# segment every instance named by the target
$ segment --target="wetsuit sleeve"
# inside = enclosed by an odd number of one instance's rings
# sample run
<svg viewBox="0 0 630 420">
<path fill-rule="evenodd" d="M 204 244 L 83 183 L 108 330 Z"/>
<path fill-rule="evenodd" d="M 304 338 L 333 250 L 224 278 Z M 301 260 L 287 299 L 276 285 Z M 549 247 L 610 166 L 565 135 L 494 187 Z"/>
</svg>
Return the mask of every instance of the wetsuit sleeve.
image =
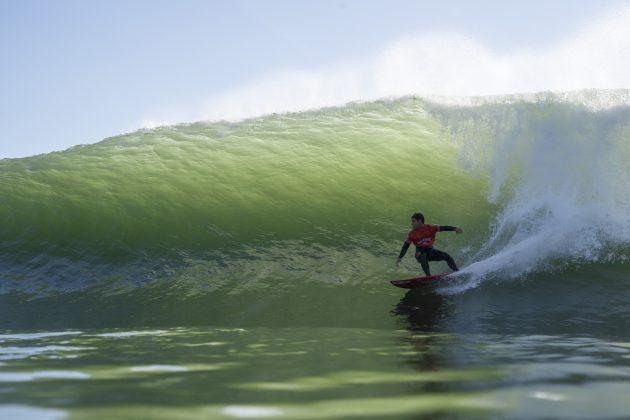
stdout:
<svg viewBox="0 0 630 420">
<path fill-rule="evenodd" d="M 440 225 L 439 227 L 439 231 L 455 231 L 456 229 L 456 227 L 447 225 Z"/>
<path fill-rule="evenodd" d="M 398 258 L 403 258 L 411 244 L 411 242 L 407 240 L 406 240 L 403 245 Z"/>
</svg>

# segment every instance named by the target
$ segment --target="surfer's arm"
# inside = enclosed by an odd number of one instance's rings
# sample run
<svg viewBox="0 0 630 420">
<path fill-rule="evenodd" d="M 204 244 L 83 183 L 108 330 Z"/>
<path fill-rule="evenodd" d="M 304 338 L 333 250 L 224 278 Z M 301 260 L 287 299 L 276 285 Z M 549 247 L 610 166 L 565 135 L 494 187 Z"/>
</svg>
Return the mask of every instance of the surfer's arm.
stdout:
<svg viewBox="0 0 630 420">
<path fill-rule="evenodd" d="M 411 242 L 407 240 L 406 240 L 403 245 L 400 252 L 399 257 L 398 255 L 398 260 L 402 259 L 406 253 L 409 248 L 411 244 Z"/>
<path fill-rule="evenodd" d="M 439 229 L 440 232 L 445 231 L 454 231 L 459 234 L 462 233 L 463 233 L 463 229 L 459 227 L 452 226 L 446 225 L 441 225 L 440 224 Z"/>
</svg>

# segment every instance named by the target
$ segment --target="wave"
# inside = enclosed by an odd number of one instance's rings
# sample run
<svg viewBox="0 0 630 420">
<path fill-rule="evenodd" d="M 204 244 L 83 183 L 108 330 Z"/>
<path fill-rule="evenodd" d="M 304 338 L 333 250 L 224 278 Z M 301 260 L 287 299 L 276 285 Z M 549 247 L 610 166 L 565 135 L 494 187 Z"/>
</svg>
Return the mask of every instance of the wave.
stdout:
<svg viewBox="0 0 630 420">
<path fill-rule="evenodd" d="M 489 278 L 512 278 L 566 269 L 578 264 L 625 264 L 630 236 L 630 110 L 627 91 L 583 91 L 569 95 L 562 93 L 476 98 L 436 98 L 406 97 L 291 114 L 271 115 L 237 122 L 197 123 L 140 131 L 57 153 L 0 161 L 0 292 L 7 296 L 49 297 L 67 293 L 108 296 L 155 290 L 172 297 L 219 296 L 214 302 L 232 295 L 293 288 L 295 284 L 328 287 L 360 284 L 368 289 L 390 279 L 417 272 L 418 266 L 408 257 L 403 272 L 391 267 L 409 227 L 409 215 L 422 210 L 428 222 L 464 226 L 465 236 L 441 234 L 436 247 L 450 252 L 464 269 L 465 282 L 451 291 L 462 292 Z"/>
</svg>

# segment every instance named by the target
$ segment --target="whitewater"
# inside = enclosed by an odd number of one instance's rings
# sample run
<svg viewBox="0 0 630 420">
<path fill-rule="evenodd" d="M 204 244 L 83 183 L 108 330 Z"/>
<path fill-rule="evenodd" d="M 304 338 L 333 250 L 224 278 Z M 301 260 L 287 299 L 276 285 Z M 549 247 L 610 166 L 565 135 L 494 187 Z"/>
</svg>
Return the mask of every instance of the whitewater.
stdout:
<svg viewBox="0 0 630 420">
<path fill-rule="evenodd" d="M 403 418 L 435 413 L 468 418 L 542 416 L 573 417 L 581 413 L 622 415 L 629 407 L 606 396 L 626 391 L 630 297 L 627 286 L 630 239 L 630 92 L 623 90 L 586 90 L 498 96 L 407 96 L 227 122 L 199 122 L 141 130 L 59 152 L 0 161 L 0 353 L 0 379 L 15 386 L 1 398 L 28 406 L 0 406 L 0 413 L 96 418 L 131 413 L 115 400 L 93 407 L 94 394 L 131 395 L 137 411 L 158 419 L 176 416 L 326 418 L 379 415 Z M 450 253 L 463 269 L 452 282 L 429 290 L 404 292 L 389 286 L 389 280 L 417 275 L 421 267 L 409 256 L 398 269 L 394 262 L 408 231 L 410 215 L 420 210 L 429 223 L 463 226 L 465 235 L 439 234 L 436 247 Z M 56 380 L 73 390 L 78 402 L 37 393 L 45 380 Z M 139 383 L 163 396 L 164 411 L 148 411 Z M 169 393 L 173 386 L 190 396 L 183 405 Z M 449 270 L 443 262 L 431 264 L 433 273 Z M 201 396 L 211 387 L 212 404 Z M 123 388 L 108 384 L 114 378 Z"/>
</svg>

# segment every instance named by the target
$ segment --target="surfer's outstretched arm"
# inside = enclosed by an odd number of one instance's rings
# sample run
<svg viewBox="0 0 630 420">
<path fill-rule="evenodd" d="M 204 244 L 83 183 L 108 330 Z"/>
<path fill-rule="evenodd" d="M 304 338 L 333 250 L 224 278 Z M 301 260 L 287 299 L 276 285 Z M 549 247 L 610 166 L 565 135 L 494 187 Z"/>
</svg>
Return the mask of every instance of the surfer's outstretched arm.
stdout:
<svg viewBox="0 0 630 420">
<path fill-rule="evenodd" d="M 458 234 L 459 234 L 463 233 L 463 229 L 460 227 L 451 226 L 447 225 L 441 225 L 440 224 L 439 229 L 440 232 L 445 231 L 454 231 Z"/>
</svg>

